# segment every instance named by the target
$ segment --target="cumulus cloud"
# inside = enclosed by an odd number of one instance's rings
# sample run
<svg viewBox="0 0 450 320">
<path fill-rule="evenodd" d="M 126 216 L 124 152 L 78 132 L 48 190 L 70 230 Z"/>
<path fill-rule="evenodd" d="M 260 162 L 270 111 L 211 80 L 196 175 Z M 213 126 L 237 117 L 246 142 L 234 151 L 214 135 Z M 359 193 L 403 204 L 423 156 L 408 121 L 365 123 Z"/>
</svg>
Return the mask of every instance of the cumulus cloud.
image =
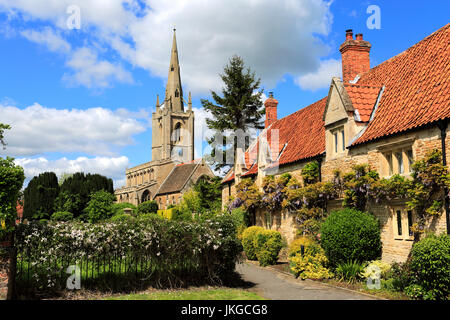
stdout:
<svg viewBox="0 0 450 320">
<path fill-rule="evenodd" d="M 69 53 L 71 50 L 71 46 L 66 40 L 62 38 L 60 34 L 48 27 L 45 27 L 42 31 L 30 30 L 28 29 L 21 32 L 21 35 L 30 41 L 40 44 L 45 45 L 50 51 L 57 52 Z"/>
<path fill-rule="evenodd" d="M 66 63 L 73 71 L 73 73 L 67 74 L 64 75 L 63 80 L 69 84 L 74 86 L 81 85 L 91 88 L 106 88 L 110 86 L 113 81 L 124 83 L 132 83 L 133 79 L 130 73 L 123 68 L 120 64 L 114 64 L 105 60 L 100 61 L 95 51 L 88 48 L 81 48 L 74 52 L 72 58 Z"/>
<path fill-rule="evenodd" d="M 8 146 L 6 150 L 0 150 L 0 154 L 5 153 L 12 156 L 31 156 L 49 152 L 82 152 L 93 155 L 108 156 L 115 155 L 118 148 L 134 143 L 133 136 L 146 130 L 148 125 L 137 119 L 131 117 L 122 111 L 113 111 L 102 108 L 93 108 L 84 110 L 74 109 L 70 110 L 46 108 L 37 103 L 24 109 L 20 109 L 14 106 L 0 105 L 0 113 L 2 117 L 2 122 L 10 124 L 13 129 L 5 131 L 5 136 Z"/>
<path fill-rule="evenodd" d="M 331 78 L 334 76 L 340 77 L 342 73 L 341 61 L 330 59 L 321 62 L 320 66 L 317 71 L 305 74 L 295 79 L 296 84 L 300 86 L 302 89 L 315 91 L 316 90 L 330 86 Z"/>
<path fill-rule="evenodd" d="M 67 17 L 66 10 L 69 5 L 78 5 L 81 9 L 82 29 L 90 34 L 96 42 L 104 43 L 120 54 L 121 58 L 136 66 L 147 70 L 153 75 L 166 78 L 171 44 L 171 30 L 174 24 L 177 28 L 178 42 L 183 81 L 195 94 L 207 93 L 210 89 L 217 90 L 221 87 L 219 74 L 230 57 L 235 54 L 242 56 L 247 64 L 262 78 L 264 85 L 272 87 L 288 73 L 296 77 L 316 71 L 319 67 L 318 57 L 326 56 L 330 50 L 316 35 L 328 36 L 333 18 L 329 10 L 330 2 L 314 0 L 254 0 L 250 1 L 236 0 L 220 0 L 209 2 L 206 6 L 204 0 L 158 0 L 148 1 L 126 0 L 94 0 L 90 1 L 76 0 L 0 0 L 0 10 L 7 11 L 15 10 L 30 18 L 49 21 L 58 28 L 65 29 Z M 125 73 L 120 73 L 119 80 L 127 79 Z M 90 83 L 84 76 L 80 83 Z"/>
<path fill-rule="evenodd" d="M 45 157 L 33 158 L 21 158 L 15 159 L 15 163 L 23 167 L 26 175 L 26 180 L 23 186 L 26 186 L 31 179 L 41 173 L 50 171 L 54 172 L 58 177 L 65 173 L 85 172 L 86 173 L 97 173 L 113 179 L 115 188 L 122 187 L 125 183 L 125 171 L 129 164 L 129 159 L 124 156 L 119 157 L 94 157 L 96 158 L 79 157 L 74 160 L 70 160 L 64 157 L 56 160 L 49 160 Z"/>
</svg>

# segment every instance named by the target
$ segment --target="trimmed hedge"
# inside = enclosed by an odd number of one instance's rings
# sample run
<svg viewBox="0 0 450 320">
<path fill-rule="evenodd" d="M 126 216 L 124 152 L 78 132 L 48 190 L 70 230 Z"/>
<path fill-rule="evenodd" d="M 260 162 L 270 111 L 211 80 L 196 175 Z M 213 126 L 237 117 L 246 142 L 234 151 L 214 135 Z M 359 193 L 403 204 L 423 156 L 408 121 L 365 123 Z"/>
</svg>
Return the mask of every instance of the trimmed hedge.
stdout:
<svg viewBox="0 0 450 320">
<path fill-rule="evenodd" d="M 53 221 L 68 221 L 73 220 L 73 214 L 70 212 L 64 211 L 62 212 L 56 212 L 52 214 L 51 219 Z"/>
<path fill-rule="evenodd" d="M 321 244 L 330 263 L 334 266 L 351 260 L 361 262 L 375 260 L 381 256 L 381 241 L 379 223 L 373 215 L 353 209 L 345 209 L 332 212 L 324 222 L 321 227 Z"/>
<path fill-rule="evenodd" d="M 264 228 L 257 226 L 252 226 L 246 229 L 245 229 L 242 235 L 242 243 L 245 254 L 248 260 L 257 260 L 255 241 L 256 234 L 264 230 Z"/>
</svg>

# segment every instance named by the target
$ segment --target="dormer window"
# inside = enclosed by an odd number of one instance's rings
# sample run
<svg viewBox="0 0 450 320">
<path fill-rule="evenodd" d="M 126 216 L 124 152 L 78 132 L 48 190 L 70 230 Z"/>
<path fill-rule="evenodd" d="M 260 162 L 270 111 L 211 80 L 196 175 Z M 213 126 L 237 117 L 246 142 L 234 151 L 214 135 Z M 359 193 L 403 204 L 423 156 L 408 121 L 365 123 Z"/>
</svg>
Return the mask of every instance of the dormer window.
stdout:
<svg viewBox="0 0 450 320">
<path fill-rule="evenodd" d="M 342 126 L 332 131 L 333 139 L 333 150 L 334 154 L 338 154 L 344 152 L 345 152 L 346 148 L 345 135 L 344 131 L 344 127 Z"/>
</svg>

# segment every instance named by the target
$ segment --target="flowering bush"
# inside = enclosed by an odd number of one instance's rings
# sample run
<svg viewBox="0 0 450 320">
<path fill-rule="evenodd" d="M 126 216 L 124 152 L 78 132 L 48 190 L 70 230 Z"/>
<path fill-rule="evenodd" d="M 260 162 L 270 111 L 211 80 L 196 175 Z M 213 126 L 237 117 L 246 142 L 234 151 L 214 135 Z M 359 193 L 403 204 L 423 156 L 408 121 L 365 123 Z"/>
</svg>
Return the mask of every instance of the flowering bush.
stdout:
<svg viewBox="0 0 450 320">
<path fill-rule="evenodd" d="M 291 270 L 296 277 L 300 277 L 302 279 L 324 279 L 331 278 L 333 275 L 327 267 L 328 263 L 328 259 L 326 257 L 322 248 L 318 244 L 308 241 L 305 247 L 304 252 L 297 252 L 289 258 L 290 266 Z"/>
<path fill-rule="evenodd" d="M 215 283 L 219 283 L 224 275 L 233 270 L 238 256 L 242 248 L 236 236 L 236 228 L 230 216 L 220 215 L 213 219 L 202 222 L 188 223 L 148 217 L 104 222 L 92 224 L 73 221 L 64 223 L 54 222 L 45 223 L 33 222 L 27 225 L 20 225 L 16 233 L 18 256 L 18 280 L 28 281 L 26 286 L 31 286 L 38 290 L 45 290 L 51 288 L 64 288 L 67 277 L 65 271 L 68 266 L 77 264 L 81 267 L 83 276 L 93 276 L 99 279 L 110 274 L 125 276 L 129 281 L 146 279 L 159 286 L 177 286 L 192 280 L 210 280 Z M 92 267 L 86 271 L 88 265 Z M 29 273 L 31 279 L 26 278 Z"/>
</svg>

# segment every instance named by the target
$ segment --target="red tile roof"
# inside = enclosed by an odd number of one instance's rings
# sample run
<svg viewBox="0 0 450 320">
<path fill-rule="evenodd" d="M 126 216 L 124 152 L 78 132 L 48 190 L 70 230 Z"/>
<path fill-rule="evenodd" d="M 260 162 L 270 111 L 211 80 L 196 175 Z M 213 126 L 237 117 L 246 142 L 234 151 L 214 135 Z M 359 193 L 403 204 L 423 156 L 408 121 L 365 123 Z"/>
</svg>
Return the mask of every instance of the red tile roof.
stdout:
<svg viewBox="0 0 450 320">
<path fill-rule="evenodd" d="M 325 135 L 323 115 L 327 99 L 326 97 L 302 109 L 275 122 L 265 131 L 260 136 L 265 136 L 270 146 L 272 159 L 280 159 L 275 164 L 282 165 L 317 156 L 325 151 Z M 258 166 L 256 162 L 257 149 L 260 143 L 254 143 L 245 154 L 246 167 L 250 169 L 241 175 L 244 177 L 258 173 Z M 234 180 L 234 171 L 232 168 L 221 182 L 225 183 Z M 272 135 L 278 135 L 278 144 L 271 143 Z"/>
<path fill-rule="evenodd" d="M 381 86 L 366 86 L 354 84 L 345 84 L 344 86 L 351 100 L 352 104 L 358 115 L 361 122 L 368 122 L 369 120 L 381 89 Z"/>
<path fill-rule="evenodd" d="M 448 24 L 404 52 L 375 67 L 368 72 L 362 75 L 357 84 L 359 85 L 380 86 L 384 85 L 385 87 L 374 117 L 363 134 L 352 144 L 355 145 L 422 126 L 436 121 L 450 117 L 450 24 Z"/>
</svg>

